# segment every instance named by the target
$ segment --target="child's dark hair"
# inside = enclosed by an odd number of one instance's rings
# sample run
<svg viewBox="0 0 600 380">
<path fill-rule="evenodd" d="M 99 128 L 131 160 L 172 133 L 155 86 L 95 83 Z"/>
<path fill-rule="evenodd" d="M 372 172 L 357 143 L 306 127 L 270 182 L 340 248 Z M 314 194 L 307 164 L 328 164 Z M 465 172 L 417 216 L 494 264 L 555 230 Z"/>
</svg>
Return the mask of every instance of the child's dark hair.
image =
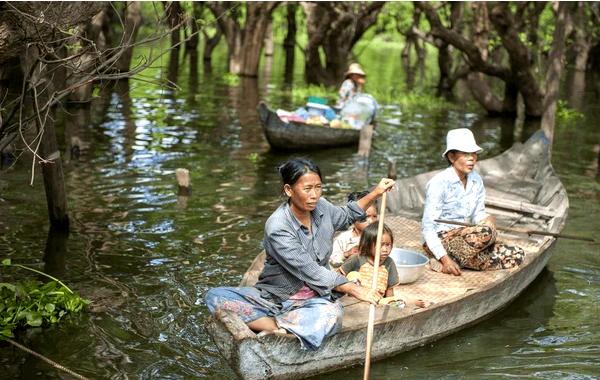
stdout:
<svg viewBox="0 0 600 380">
<path fill-rule="evenodd" d="M 298 180 L 302 175 L 312 172 L 318 175 L 321 180 L 322 180 L 321 172 L 319 168 L 315 163 L 308 159 L 300 157 L 296 157 L 288 160 L 282 164 L 278 167 L 278 171 L 281 177 L 282 181 L 282 189 L 285 184 L 293 186 Z"/>
<path fill-rule="evenodd" d="M 372 223 L 363 230 L 360 240 L 359 245 L 359 249 L 360 255 L 369 256 L 371 248 L 375 245 L 377 241 L 378 223 Z M 387 234 L 390 236 L 392 245 L 393 245 L 394 237 L 392 230 L 385 224 L 383 226 L 383 234 Z"/>
<path fill-rule="evenodd" d="M 347 197 L 348 202 L 355 201 L 357 201 L 365 196 L 369 194 L 369 191 L 356 191 L 348 194 Z"/>
</svg>

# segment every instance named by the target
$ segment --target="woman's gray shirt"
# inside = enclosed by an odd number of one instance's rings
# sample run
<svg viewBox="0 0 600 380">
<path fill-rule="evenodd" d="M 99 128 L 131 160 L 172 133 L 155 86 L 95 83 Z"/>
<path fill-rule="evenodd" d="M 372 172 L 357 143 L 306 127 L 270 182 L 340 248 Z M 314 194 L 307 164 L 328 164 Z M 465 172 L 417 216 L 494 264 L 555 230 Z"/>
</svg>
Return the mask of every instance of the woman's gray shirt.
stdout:
<svg viewBox="0 0 600 380">
<path fill-rule="evenodd" d="M 340 274 L 329 270 L 328 263 L 332 250 L 334 232 L 346 229 L 355 221 L 365 219 L 366 215 L 356 202 L 350 202 L 345 206 L 334 206 L 323 198 L 320 198 L 315 209 L 311 212 L 312 224 L 312 234 L 297 219 L 290 208 L 288 202 L 284 202 L 268 219 L 265 226 L 264 246 L 266 253 L 266 260 L 264 268 L 255 287 L 261 290 L 261 297 L 278 302 L 283 302 L 302 288 L 305 284 L 320 296 L 327 296 L 331 294 L 332 289 L 347 282 L 346 278 Z"/>
</svg>

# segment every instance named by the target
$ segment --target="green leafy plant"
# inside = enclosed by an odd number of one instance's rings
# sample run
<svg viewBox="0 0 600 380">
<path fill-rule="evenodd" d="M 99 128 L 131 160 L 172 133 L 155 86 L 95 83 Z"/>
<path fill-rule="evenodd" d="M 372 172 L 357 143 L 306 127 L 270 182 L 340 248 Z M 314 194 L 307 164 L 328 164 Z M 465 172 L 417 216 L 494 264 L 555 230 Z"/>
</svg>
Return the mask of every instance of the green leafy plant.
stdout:
<svg viewBox="0 0 600 380">
<path fill-rule="evenodd" d="M 0 283 L 0 340 L 12 337 L 15 329 L 28 326 L 35 327 L 57 323 L 66 315 L 80 312 L 90 301 L 83 299 L 59 280 L 47 274 L 32 268 L 19 264 L 12 264 L 10 259 L 2 260 L 2 267 L 15 267 L 27 270 L 47 277 L 52 280 L 44 284 L 38 281 L 32 280 L 16 284 L 8 283 Z"/>
<path fill-rule="evenodd" d="M 227 74 L 224 74 L 222 80 L 223 78 L 224 83 L 229 86 L 235 86 L 239 85 L 240 81 L 240 77 L 238 75 L 230 73 L 225 73 Z"/>
<path fill-rule="evenodd" d="M 563 100 L 559 100 L 557 105 L 557 109 L 556 114 L 557 118 L 563 122 L 567 123 L 583 119 L 584 115 L 576 110 L 569 107 L 567 103 Z"/>
<path fill-rule="evenodd" d="M 247 158 L 252 164 L 256 165 L 258 162 L 259 157 L 258 153 L 254 152 L 248 154 Z"/>
</svg>

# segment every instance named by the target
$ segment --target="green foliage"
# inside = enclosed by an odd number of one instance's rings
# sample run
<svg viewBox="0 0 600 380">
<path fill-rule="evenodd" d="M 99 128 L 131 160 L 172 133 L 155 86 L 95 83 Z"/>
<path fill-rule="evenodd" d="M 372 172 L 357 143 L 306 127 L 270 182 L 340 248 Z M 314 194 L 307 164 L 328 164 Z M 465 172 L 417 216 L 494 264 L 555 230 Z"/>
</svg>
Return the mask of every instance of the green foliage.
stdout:
<svg viewBox="0 0 600 380">
<path fill-rule="evenodd" d="M 247 158 L 251 164 L 255 167 L 257 167 L 259 160 L 259 154 L 256 152 L 252 152 L 247 155 Z"/>
<path fill-rule="evenodd" d="M 292 102 L 295 104 L 304 104 L 309 96 L 315 96 L 322 97 L 327 99 L 329 104 L 336 103 L 337 95 L 334 89 L 328 88 L 323 85 L 309 85 L 305 86 L 299 87 L 294 87 L 291 92 L 292 98 Z"/>
<path fill-rule="evenodd" d="M 386 90 L 380 91 L 376 90 L 370 92 L 377 100 L 381 104 L 399 104 L 403 110 L 416 112 L 433 111 L 444 109 L 451 109 L 458 106 L 447 101 L 443 98 L 435 96 L 432 94 L 414 91 L 406 91 L 401 88 L 395 88 L 393 87 Z"/>
<path fill-rule="evenodd" d="M 377 19 L 375 26 L 376 33 L 395 33 L 404 32 L 410 28 L 413 22 L 413 6 L 411 2 L 388 2 L 381 11 Z"/>
<path fill-rule="evenodd" d="M 0 340 L 12 337 L 15 329 L 22 327 L 37 327 L 57 323 L 67 314 L 80 312 L 90 301 L 83 299 L 61 282 L 53 277 L 37 270 L 18 264 L 12 264 L 10 259 L 4 259 L 1 267 L 16 267 L 28 270 L 45 276 L 53 280 L 43 284 L 38 281 L 30 280 L 15 284 L 7 283 L 0 283 Z"/>
<path fill-rule="evenodd" d="M 222 78 L 225 84 L 232 87 L 234 86 L 238 86 L 240 82 L 240 79 L 238 75 L 230 73 L 225 73 Z"/>
<path fill-rule="evenodd" d="M 578 111 L 573 109 L 568 106 L 567 102 L 563 100 L 559 100 L 557 104 L 557 108 L 556 115 L 559 120 L 564 123 L 568 123 L 581 120 L 584 118 L 584 115 Z"/>
</svg>

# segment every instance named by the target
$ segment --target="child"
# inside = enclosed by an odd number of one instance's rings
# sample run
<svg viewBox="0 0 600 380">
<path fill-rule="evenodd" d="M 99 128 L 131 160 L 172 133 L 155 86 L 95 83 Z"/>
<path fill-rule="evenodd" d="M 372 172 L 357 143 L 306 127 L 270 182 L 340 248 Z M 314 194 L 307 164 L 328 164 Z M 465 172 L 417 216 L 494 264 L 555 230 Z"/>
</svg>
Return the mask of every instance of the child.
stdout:
<svg viewBox="0 0 600 380">
<path fill-rule="evenodd" d="M 330 266 L 333 268 L 337 268 L 348 258 L 353 255 L 358 253 L 358 245 L 362 232 L 366 226 L 377 220 L 378 215 L 376 207 L 372 204 L 365 212 L 367 216 L 365 220 L 361 222 L 354 222 L 350 229 L 339 234 L 334 240 L 332 254 L 330 258 Z M 359 200 L 369 193 L 368 191 L 362 191 L 360 192 L 352 192 L 348 194 L 348 202 Z"/>
<path fill-rule="evenodd" d="M 377 290 L 383 298 L 380 303 L 384 304 L 393 301 L 397 301 L 404 300 L 406 304 L 411 304 L 422 308 L 426 306 L 424 300 L 413 300 L 406 297 L 400 297 L 398 288 L 399 282 L 397 270 L 393 259 L 389 257 L 393 246 L 393 233 L 389 227 L 384 224 L 381 242 L 379 269 L 378 268 Z M 376 246 L 378 227 L 377 223 L 372 223 L 363 230 L 359 245 L 359 255 L 352 256 L 338 269 L 340 273 L 348 277 L 351 272 L 358 272 L 358 276 L 361 286 L 370 288 L 372 284 L 373 274 L 373 265 L 376 252 Z"/>
</svg>

